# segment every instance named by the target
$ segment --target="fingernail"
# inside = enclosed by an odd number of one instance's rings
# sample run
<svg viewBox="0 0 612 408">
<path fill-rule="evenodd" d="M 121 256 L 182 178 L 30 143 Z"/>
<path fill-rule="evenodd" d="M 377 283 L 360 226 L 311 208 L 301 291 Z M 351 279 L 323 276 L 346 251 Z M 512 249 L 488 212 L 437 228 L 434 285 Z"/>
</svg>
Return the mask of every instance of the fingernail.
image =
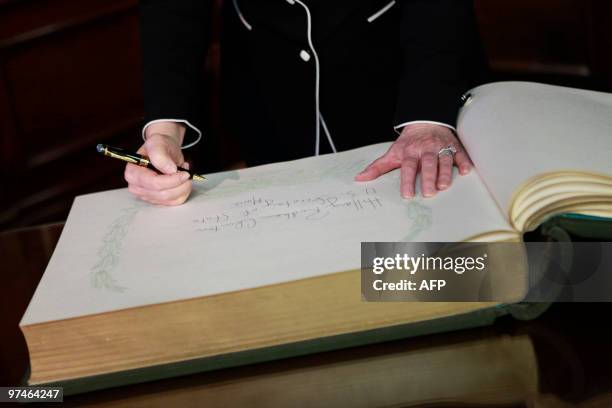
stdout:
<svg viewBox="0 0 612 408">
<path fill-rule="evenodd" d="M 423 194 L 424 197 L 429 197 L 427 198 L 435 196 L 435 192 L 429 191 L 424 191 Z"/>
<path fill-rule="evenodd" d="M 414 192 L 411 191 L 406 189 L 402 189 L 401 192 L 402 197 L 405 198 L 412 198 L 414 196 Z"/>
<path fill-rule="evenodd" d="M 189 179 L 191 177 L 189 173 L 185 172 L 181 172 L 181 176 L 180 177 L 181 181 L 185 181 Z"/>
</svg>

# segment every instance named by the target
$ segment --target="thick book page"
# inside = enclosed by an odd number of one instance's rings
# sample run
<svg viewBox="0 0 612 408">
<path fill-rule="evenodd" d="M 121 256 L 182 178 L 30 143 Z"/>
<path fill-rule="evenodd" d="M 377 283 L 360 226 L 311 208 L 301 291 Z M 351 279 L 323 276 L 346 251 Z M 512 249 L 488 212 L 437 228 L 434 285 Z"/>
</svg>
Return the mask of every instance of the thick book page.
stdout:
<svg viewBox="0 0 612 408">
<path fill-rule="evenodd" d="M 323 364 L 300 366 L 282 370 L 261 370 L 255 375 L 244 375 L 237 378 L 224 378 L 195 383 L 190 377 L 174 380 L 171 393 L 157 383 L 136 386 L 139 392 L 109 397 L 106 401 L 97 403 L 96 407 L 114 407 L 144 408 L 152 406 L 189 406 L 188 401 L 205 401 L 206 408 L 221 407 L 250 407 L 259 406 L 290 407 L 301 401 L 307 406 L 330 407 L 401 407 L 446 406 L 515 406 L 538 394 L 539 370 L 533 343 L 528 335 L 507 336 L 456 342 L 438 346 L 412 347 L 391 353 L 375 353 L 366 357 L 364 352 L 357 358 L 343 359 Z"/>
<path fill-rule="evenodd" d="M 360 242 L 365 241 L 458 241 L 487 231 L 511 229 L 476 173 L 456 178 L 452 188 L 433 199 L 401 199 L 399 187 L 399 170 L 371 182 L 357 184 L 353 177 L 370 162 L 385 152 L 390 144 L 379 144 L 351 151 L 211 175 L 206 182 L 195 183 L 196 190 L 186 204 L 176 207 L 152 206 L 135 199 L 124 189 L 82 196 L 76 199 L 53 256 L 21 323 L 25 325 L 146 305 L 230 292 L 360 268 Z"/>
<path fill-rule="evenodd" d="M 612 176 L 612 94 L 523 82 L 503 82 L 485 85 L 471 90 L 471 100 L 462 110 L 459 117 L 458 132 L 461 139 L 488 188 L 504 212 L 508 215 L 514 196 L 525 182 L 536 176 L 552 172 L 562 171 L 595 173 Z"/>
</svg>

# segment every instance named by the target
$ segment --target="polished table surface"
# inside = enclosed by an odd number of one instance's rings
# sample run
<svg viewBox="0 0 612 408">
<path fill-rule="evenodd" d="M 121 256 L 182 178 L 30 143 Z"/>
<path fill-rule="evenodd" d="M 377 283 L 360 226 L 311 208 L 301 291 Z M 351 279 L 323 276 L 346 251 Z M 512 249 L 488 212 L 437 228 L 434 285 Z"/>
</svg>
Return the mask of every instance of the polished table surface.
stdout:
<svg viewBox="0 0 612 408">
<path fill-rule="evenodd" d="M 518 377 L 537 378 L 536 391 L 526 386 L 520 398 L 500 404 L 505 398 L 502 394 L 495 406 L 558 407 L 612 407 L 612 339 L 611 320 L 612 304 L 554 304 L 538 319 L 525 322 L 505 316 L 489 327 L 445 333 L 234 368 L 65 397 L 65 402 L 75 406 L 92 405 L 103 406 L 231 406 L 235 404 L 263 407 L 268 406 L 286 406 L 291 397 L 299 398 L 290 406 L 346 406 L 375 406 L 488 406 L 487 401 L 455 402 L 451 399 L 417 404 L 394 383 L 385 387 L 386 366 L 393 371 L 393 381 L 404 378 L 407 386 L 414 385 L 415 365 L 398 366 L 392 362 L 401 358 L 428 368 L 426 382 L 429 394 L 436 391 L 436 381 L 452 371 L 479 377 L 488 373 L 475 372 L 472 364 L 460 359 L 439 359 L 439 350 L 469 350 L 469 346 L 489 341 L 499 345 L 508 339 L 518 339 L 532 346 L 535 356 L 532 372 L 522 372 Z M 61 233 L 62 223 L 0 233 L 0 255 L 2 259 L 0 305 L 0 386 L 18 385 L 26 374 L 28 361 L 26 345 L 18 325 Z M 491 370 L 503 368 L 500 354 L 492 353 L 488 357 Z M 360 401 L 337 399 L 332 396 L 349 396 L 359 395 Z M 367 388 L 368 384 L 379 384 L 371 393 Z M 477 369 L 487 372 L 489 365 L 480 365 Z M 521 384 L 521 378 L 513 378 L 514 383 Z M 449 392 L 441 385 L 440 392 Z M 499 393 L 509 392 L 501 387 Z M 364 382 L 363 372 L 369 376 Z"/>
</svg>

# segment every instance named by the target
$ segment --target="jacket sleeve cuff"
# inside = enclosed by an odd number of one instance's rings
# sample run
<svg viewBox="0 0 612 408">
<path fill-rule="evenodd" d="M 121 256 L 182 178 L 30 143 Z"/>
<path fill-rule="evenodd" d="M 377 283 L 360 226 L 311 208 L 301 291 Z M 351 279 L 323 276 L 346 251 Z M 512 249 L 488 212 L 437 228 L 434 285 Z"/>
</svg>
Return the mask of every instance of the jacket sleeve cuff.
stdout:
<svg viewBox="0 0 612 408">
<path fill-rule="evenodd" d="M 183 143 L 180 149 L 186 149 L 191 147 L 197 144 L 202 138 L 202 134 L 200 130 L 195 126 L 188 121 L 184 119 L 157 119 L 148 122 L 143 126 L 142 133 L 143 140 L 146 140 L 146 131 L 147 127 L 155 123 L 164 122 L 171 122 L 182 123 L 186 125 L 186 131 Z"/>
<path fill-rule="evenodd" d="M 400 134 L 403 128 L 406 126 L 414 124 L 429 124 L 442 126 L 450 129 L 454 132 L 456 132 L 456 128 L 455 127 L 445 123 L 435 121 L 421 120 L 417 120 L 415 121 L 411 121 L 399 124 L 399 125 L 394 126 L 394 129 L 396 133 Z"/>
</svg>

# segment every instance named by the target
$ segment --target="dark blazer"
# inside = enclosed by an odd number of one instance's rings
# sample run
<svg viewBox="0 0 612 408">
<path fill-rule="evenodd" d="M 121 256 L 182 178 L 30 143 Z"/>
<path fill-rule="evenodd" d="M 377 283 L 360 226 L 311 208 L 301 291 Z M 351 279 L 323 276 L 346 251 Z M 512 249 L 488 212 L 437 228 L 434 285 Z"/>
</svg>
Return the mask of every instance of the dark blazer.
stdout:
<svg viewBox="0 0 612 408">
<path fill-rule="evenodd" d="M 226 128 L 240 139 L 248 164 L 255 164 L 304 157 L 315 153 L 315 135 L 319 123 L 320 153 L 330 151 L 325 125 L 338 151 L 395 139 L 394 128 L 413 121 L 434 121 L 454 126 L 462 93 L 485 80 L 486 64 L 479 38 L 471 0 L 234 0 L 225 0 L 221 45 L 223 108 Z M 146 121 L 158 119 L 185 119 L 203 131 L 205 144 L 206 130 L 201 118 L 205 110 L 203 86 L 201 81 L 202 59 L 210 39 L 211 2 L 200 0 L 142 0 L 141 15 Z M 319 117 L 316 107 L 317 76 Z"/>
</svg>

